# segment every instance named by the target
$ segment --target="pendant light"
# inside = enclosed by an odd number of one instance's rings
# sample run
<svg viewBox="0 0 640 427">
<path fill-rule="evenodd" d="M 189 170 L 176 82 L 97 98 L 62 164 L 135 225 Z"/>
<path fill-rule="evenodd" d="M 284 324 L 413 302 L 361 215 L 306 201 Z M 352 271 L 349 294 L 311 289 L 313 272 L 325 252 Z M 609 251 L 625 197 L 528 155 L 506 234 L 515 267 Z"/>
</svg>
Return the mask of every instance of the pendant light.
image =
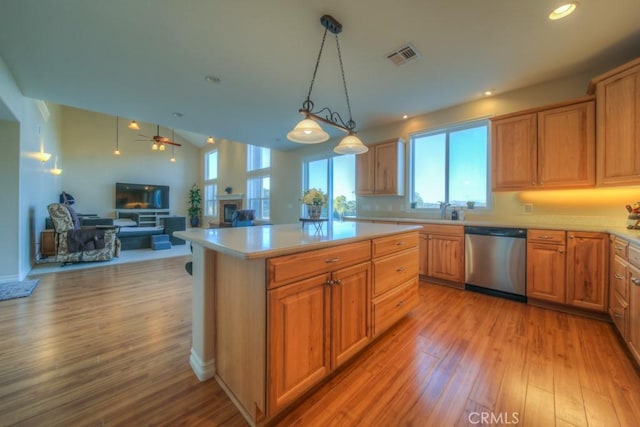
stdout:
<svg viewBox="0 0 640 427">
<path fill-rule="evenodd" d="M 294 142 L 309 144 L 320 143 L 329 140 L 329 134 L 322 129 L 319 123 L 324 123 L 337 128 L 348 134 L 333 151 L 339 154 L 361 154 L 369 150 L 355 134 L 355 128 L 356 124 L 352 117 L 350 105 L 338 35 L 342 30 L 342 26 L 336 19 L 329 15 L 322 15 L 320 21 L 325 30 L 323 36 L 307 96 L 299 112 L 305 117 L 287 135 L 288 139 Z M 335 35 L 336 45 L 349 117 L 346 123 L 338 112 L 333 111 L 327 107 L 314 111 L 314 102 L 310 99 L 328 30 Z"/>
<path fill-rule="evenodd" d="M 140 130 L 140 126 L 139 125 L 135 120 L 131 120 L 128 125 L 128 128 L 134 130 Z"/>
<path fill-rule="evenodd" d="M 114 152 L 114 155 L 118 156 L 121 154 L 119 148 L 119 116 L 117 116 L 116 119 L 116 148 Z"/>
</svg>

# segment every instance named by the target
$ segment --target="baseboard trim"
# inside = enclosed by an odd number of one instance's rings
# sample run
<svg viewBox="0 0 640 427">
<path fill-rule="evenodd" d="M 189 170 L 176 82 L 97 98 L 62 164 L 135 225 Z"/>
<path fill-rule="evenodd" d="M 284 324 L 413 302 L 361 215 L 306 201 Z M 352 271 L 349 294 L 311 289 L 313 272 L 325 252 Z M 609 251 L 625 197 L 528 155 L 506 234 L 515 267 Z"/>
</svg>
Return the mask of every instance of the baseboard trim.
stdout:
<svg viewBox="0 0 640 427">
<path fill-rule="evenodd" d="M 4 276 L 0 276 L 0 283 L 7 283 L 16 282 L 20 281 L 19 276 L 17 275 L 8 275 Z"/>
<path fill-rule="evenodd" d="M 192 347 L 190 358 L 190 365 L 197 378 L 201 381 L 205 381 L 215 376 L 215 359 L 212 359 L 204 363 Z"/>
</svg>

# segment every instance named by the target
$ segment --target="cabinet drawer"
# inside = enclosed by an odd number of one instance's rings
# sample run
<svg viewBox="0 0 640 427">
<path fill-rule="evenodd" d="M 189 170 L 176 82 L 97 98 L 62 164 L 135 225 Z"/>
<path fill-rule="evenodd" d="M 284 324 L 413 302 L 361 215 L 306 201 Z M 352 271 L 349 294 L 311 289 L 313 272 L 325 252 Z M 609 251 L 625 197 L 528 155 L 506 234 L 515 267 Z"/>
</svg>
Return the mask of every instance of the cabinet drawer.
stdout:
<svg viewBox="0 0 640 427">
<path fill-rule="evenodd" d="M 628 257 L 629 263 L 635 266 L 636 267 L 640 268 L 640 249 L 634 246 L 630 245 L 629 244 L 628 251 Z"/>
<path fill-rule="evenodd" d="M 612 271 L 611 274 L 611 282 L 612 292 L 617 292 L 623 300 L 628 301 L 628 290 L 627 269 L 627 265 L 625 261 L 617 256 L 614 256 L 613 263 L 611 267 Z"/>
<path fill-rule="evenodd" d="M 627 260 L 628 258 L 628 252 L 629 242 L 620 238 L 616 237 L 614 241 L 613 248 L 615 254 L 623 259 Z"/>
<path fill-rule="evenodd" d="M 373 300 L 373 332 L 374 336 L 378 335 L 395 323 L 412 309 L 417 306 L 419 302 L 418 279 L 416 278 Z"/>
<path fill-rule="evenodd" d="M 547 243 L 551 243 L 564 244 L 566 235 L 565 231 L 552 230 L 529 229 L 527 233 L 527 237 L 528 241 L 533 241 Z"/>
<path fill-rule="evenodd" d="M 415 232 L 379 238 L 373 240 L 372 253 L 373 258 L 417 247 L 418 241 L 418 235 L 417 231 Z"/>
<path fill-rule="evenodd" d="M 379 295 L 413 278 L 417 277 L 418 271 L 418 249 L 414 249 L 374 260 L 373 264 L 374 290 L 374 297 Z"/>
<path fill-rule="evenodd" d="M 335 270 L 362 262 L 370 260 L 371 254 L 371 246 L 370 241 L 364 241 L 323 249 L 272 258 L 268 260 L 268 271 L 269 277 L 268 290 L 294 281 Z"/>
<path fill-rule="evenodd" d="M 628 308 L 628 304 L 620 298 L 620 296 L 616 294 L 610 301 L 610 312 L 611 318 L 613 322 L 616 326 L 625 341 L 627 340 L 629 316 Z"/>
</svg>

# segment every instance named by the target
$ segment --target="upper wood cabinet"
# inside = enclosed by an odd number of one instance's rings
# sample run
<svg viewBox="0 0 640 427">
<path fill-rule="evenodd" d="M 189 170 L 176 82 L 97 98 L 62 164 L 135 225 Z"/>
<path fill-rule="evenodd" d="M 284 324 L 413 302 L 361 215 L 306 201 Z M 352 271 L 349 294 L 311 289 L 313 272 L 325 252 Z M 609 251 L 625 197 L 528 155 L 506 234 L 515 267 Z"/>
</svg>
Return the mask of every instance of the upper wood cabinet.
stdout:
<svg viewBox="0 0 640 427">
<path fill-rule="evenodd" d="M 591 93 L 595 92 L 597 100 L 597 148 L 598 166 L 597 181 L 598 185 L 624 185 L 640 183 L 640 116 L 640 58 L 639 58 L 593 79 L 589 89 Z"/>
<path fill-rule="evenodd" d="M 401 139 L 393 139 L 368 146 L 370 150 L 366 153 L 356 156 L 356 193 L 359 195 L 398 195 L 400 196 L 404 194 L 404 141 Z"/>
<path fill-rule="evenodd" d="M 595 155 L 595 102 L 592 97 L 567 102 L 543 109 L 529 110 L 502 116 L 492 119 L 492 170 L 494 191 L 511 190 L 593 187 L 596 180 Z"/>
</svg>

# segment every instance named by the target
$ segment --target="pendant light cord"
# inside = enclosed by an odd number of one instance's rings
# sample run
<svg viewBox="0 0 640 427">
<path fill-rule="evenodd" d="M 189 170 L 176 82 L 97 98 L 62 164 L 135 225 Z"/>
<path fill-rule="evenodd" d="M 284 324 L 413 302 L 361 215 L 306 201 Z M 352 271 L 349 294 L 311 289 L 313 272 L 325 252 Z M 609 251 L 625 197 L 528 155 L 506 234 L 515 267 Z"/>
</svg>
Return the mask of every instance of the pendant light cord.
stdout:
<svg viewBox="0 0 640 427">
<path fill-rule="evenodd" d="M 347 122 L 347 126 L 351 131 L 355 127 L 355 123 L 352 118 L 351 108 L 350 107 L 350 102 L 347 87 L 344 71 L 343 64 L 339 42 L 337 33 L 335 36 L 338 55 L 340 66 L 343 83 L 346 99 L 347 106 L 349 115 L 349 121 Z M 326 30 L 325 33 L 326 35 Z"/>
</svg>

